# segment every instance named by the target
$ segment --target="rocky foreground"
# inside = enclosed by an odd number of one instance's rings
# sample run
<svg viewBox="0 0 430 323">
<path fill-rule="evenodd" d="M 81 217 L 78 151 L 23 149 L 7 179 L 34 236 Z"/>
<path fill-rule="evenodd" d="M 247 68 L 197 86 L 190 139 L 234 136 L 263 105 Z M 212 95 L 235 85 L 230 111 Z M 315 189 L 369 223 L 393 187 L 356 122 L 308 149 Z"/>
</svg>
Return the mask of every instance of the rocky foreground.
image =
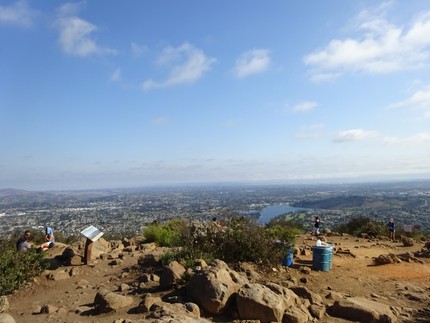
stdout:
<svg viewBox="0 0 430 323">
<path fill-rule="evenodd" d="M 405 241 L 392 242 L 382 239 L 371 239 L 367 237 L 335 236 L 326 238 L 334 245 L 333 268 L 328 272 L 312 271 L 312 250 L 315 240 L 307 234 L 297 238 L 294 265 L 290 268 L 281 265 L 271 268 L 245 263 L 229 265 L 219 259 L 208 264 L 202 259 L 198 261 L 196 267 L 187 269 L 174 260 L 167 266 L 160 266 L 159 258 L 167 249 L 143 243 L 140 237 L 109 242 L 101 239 L 94 244 L 91 265 L 82 265 L 83 242 L 68 246 L 59 243 L 47 253 L 51 268 L 24 288 L 3 298 L 3 305 L 0 311 L 0 322 L 219 322 L 430 322 L 429 296 L 430 288 L 430 254 L 423 242 Z"/>
</svg>

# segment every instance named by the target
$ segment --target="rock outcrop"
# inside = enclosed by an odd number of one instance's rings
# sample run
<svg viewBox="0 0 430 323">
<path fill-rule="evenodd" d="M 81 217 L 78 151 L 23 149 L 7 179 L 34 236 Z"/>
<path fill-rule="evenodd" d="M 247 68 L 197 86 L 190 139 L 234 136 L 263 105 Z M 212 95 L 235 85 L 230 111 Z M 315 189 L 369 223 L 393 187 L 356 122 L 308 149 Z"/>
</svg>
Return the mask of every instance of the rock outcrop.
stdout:
<svg viewBox="0 0 430 323">
<path fill-rule="evenodd" d="M 330 309 L 330 314 L 336 317 L 344 318 L 353 321 L 357 321 L 365 323 L 378 323 L 397 322 L 398 313 L 395 313 L 389 305 L 384 304 L 364 298 L 357 297 L 355 298 L 347 298 L 336 301 Z"/>
</svg>

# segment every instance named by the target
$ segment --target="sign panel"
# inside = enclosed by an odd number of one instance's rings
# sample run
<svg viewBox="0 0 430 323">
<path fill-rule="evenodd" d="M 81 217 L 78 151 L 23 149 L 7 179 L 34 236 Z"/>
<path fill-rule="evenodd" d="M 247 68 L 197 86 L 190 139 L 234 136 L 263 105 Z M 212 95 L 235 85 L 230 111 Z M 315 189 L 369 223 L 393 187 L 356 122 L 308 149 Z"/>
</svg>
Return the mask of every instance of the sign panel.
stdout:
<svg viewBox="0 0 430 323">
<path fill-rule="evenodd" d="M 404 231 L 408 233 L 411 233 L 413 230 L 413 226 L 411 225 L 404 225 Z"/>
<path fill-rule="evenodd" d="M 81 233 L 83 235 L 87 238 L 94 242 L 95 241 L 99 239 L 104 233 L 99 230 L 93 226 L 91 224 L 90 226 L 83 230 Z"/>
</svg>

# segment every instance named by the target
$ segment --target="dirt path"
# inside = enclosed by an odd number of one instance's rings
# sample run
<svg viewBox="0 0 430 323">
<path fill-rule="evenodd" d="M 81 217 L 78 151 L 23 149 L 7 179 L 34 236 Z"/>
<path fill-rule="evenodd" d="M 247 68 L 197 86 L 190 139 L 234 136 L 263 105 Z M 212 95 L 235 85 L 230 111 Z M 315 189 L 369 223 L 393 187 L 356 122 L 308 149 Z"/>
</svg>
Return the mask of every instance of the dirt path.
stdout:
<svg viewBox="0 0 430 323">
<path fill-rule="evenodd" d="M 312 253 L 295 259 L 294 267 L 286 272 L 282 270 L 267 273 L 265 279 L 281 283 L 289 274 L 299 281 L 305 278 L 306 282 L 301 284 L 324 297 L 332 291 L 352 296 L 361 296 L 374 299 L 383 303 L 404 308 L 418 309 L 428 305 L 404 296 L 406 290 L 412 291 L 418 288 L 430 291 L 430 258 L 420 258 L 424 263 L 407 262 L 378 266 L 373 265 L 372 258 L 384 254 L 392 253 L 397 255 L 410 251 L 414 252 L 422 248 L 423 244 L 405 248 L 400 243 L 385 241 L 372 241 L 350 237 L 330 237 L 330 241 L 339 249 L 351 251 L 355 256 L 344 254 L 333 256 L 333 268 L 328 272 L 313 271 L 309 274 L 304 274 L 299 271 L 300 266 L 312 266 Z M 56 281 L 48 279 L 45 275 L 40 276 L 26 288 L 19 290 L 8 296 L 10 307 L 9 312 L 18 323 L 37 322 L 92 322 L 111 323 L 120 318 L 136 321 L 142 316 L 133 312 L 140 302 L 140 295 L 132 294 L 135 302 L 126 310 L 94 316 L 91 315 L 92 305 L 98 289 L 103 286 L 111 291 L 118 291 L 122 283 L 131 286 L 137 282 L 140 274 L 137 268 L 137 259 L 143 254 L 140 250 L 126 253 L 120 265 L 110 265 L 111 260 L 97 260 L 90 266 L 73 266 L 74 273 L 72 277 Z M 299 247 L 315 245 L 315 241 L 308 234 L 298 237 L 296 245 Z M 35 314 L 45 305 L 49 305 L 48 310 L 53 313 Z M 46 271 L 47 274 L 71 269 L 71 267 L 61 267 L 54 271 Z M 347 322 L 339 319 L 326 320 L 320 322 Z M 118 292 L 124 295 L 129 295 L 131 289 Z"/>
</svg>

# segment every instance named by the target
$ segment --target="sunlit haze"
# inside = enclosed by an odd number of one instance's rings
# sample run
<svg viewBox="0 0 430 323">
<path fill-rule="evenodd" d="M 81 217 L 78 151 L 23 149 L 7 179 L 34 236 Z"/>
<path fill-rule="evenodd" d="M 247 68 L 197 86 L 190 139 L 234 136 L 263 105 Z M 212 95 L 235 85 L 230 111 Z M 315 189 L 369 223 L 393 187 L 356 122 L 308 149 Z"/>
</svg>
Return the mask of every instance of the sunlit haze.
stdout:
<svg viewBox="0 0 430 323">
<path fill-rule="evenodd" d="M 430 179 L 430 2 L 421 0 L 395 1 L 346 0 L 320 1 L 226 1 L 136 1 L 18 1 L 0 0 L 0 187 L 41 190 L 125 187 L 187 183 L 345 181 L 389 179 Z"/>
</svg>

